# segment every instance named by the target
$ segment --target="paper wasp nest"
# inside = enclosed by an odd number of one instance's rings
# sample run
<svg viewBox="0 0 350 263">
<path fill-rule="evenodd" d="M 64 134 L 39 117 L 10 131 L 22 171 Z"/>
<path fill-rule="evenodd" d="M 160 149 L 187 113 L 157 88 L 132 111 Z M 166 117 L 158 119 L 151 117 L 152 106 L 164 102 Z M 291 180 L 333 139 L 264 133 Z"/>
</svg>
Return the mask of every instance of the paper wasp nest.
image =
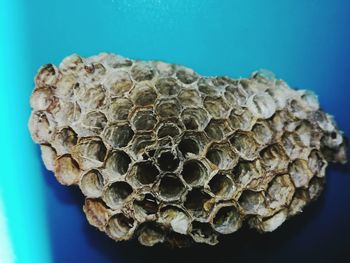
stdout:
<svg viewBox="0 0 350 263">
<path fill-rule="evenodd" d="M 193 242 L 216 244 L 219 236 L 237 231 L 244 222 L 262 232 L 275 230 L 288 218 L 302 211 L 303 207 L 318 196 L 322 190 L 325 179 L 325 169 L 328 162 L 346 162 L 346 152 L 344 138 L 330 115 L 321 111 L 316 97 L 308 91 L 291 89 L 285 82 L 258 72 L 246 79 L 233 79 L 226 77 L 202 77 L 189 68 L 156 61 L 143 61 L 131 60 L 112 54 L 101 54 L 90 58 L 82 58 L 76 55 L 65 58 L 58 68 L 51 64 L 41 67 L 35 79 L 36 85 L 30 100 L 33 111 L 30 118 L 29 127 L 33 140 L 41 145 L 42 157 L 47 169 L 52 170 L 60 183 L 66 185 L 78 185 L 86 198 L 84 209 L 89 222 L 115 240 L 127 240 L 135 237 L 144 245 L 151 246 L 160 242 L 167 242 L 174 246 L 186 246 Z"/>
</svg>

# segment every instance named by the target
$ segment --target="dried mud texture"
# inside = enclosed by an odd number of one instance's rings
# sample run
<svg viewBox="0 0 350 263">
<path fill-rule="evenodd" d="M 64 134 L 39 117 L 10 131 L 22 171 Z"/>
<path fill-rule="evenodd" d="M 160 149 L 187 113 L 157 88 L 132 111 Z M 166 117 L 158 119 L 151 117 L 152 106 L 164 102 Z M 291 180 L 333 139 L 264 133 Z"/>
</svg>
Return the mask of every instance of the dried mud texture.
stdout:
<svg viewBox="0 0 350 263">
<path fill-rule="evenodd" d="M 35 79 L 35 88 L 29 102 L 33 110 L 28 124 L 33 140 L 41 145 L 43 161 L 48 169 L 53 171 L 59 182 L 64 185 L 78 185 L 86 198 L 84 209 L 89 223 L 117 241 L 137 238 L 142 245 L 150 246 L 162 242 L 178 247 L 187 246 L 194 242 L 216 245 L 219 236 L 233 233 L 239 229 L 244 222 L 261 232 L 273 231 L 288 218 L 302 211 L 305 205 L 318 197 L 324 186 L 326 165 L 330 162 L 346 163 L 346 149 L 343 134 L 337 128 L 332 116 L 320 110 L 316 96 L 309 91 L 292 89 L 284 82 L 264 72 L 254 72 L 250 78 L 234 79 L 226 77 L 203 77 L 187 67 L 155 61 L 140 61 L 127 59 L 117 55 L 103 53 L 94 57 L 84 58 L 74 55 L 65 58 L 58 67 L 50 64 L 41 67 Z"/>
</svg>

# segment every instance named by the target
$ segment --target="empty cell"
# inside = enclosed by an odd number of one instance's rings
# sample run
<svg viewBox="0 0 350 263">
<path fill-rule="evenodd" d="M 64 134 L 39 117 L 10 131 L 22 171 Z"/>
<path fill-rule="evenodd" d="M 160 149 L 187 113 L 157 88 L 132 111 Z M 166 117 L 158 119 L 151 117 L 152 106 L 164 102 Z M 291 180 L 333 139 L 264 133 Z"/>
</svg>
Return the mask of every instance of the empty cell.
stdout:
<svg viewBox="0 0 350 263">
<path fill-rule="evenodd" d="M 151 184 L 155 182 L 159 175 L 159 171 L 155 165 L 150 161 L 145 161 L 147 162 L 142 162 L 136 163 L 136 180 L 143 185 Z"/>
<path fill-rule="evenodd" d="M 230 140 L 231 145 L 238 151 L 241 157 L 247 160 L 251 160 L 255 158 L 257 156 L 258 152 L 257 153 L 258 149 L 259 146 L 254 139 L 252 133 L 237 132 L 231 136 L 229 140 Z"/>
<path fill-rule="evenodd" d="M 146 133 L 138 134 L 134 135 L 134 137 L 131 143 L 131 148 L 136 155 L 144 151 L 145 148 L 155 144 L 155 140 L 153 132 L 144 132 Z"/>
<path fill-rule="evenodd" d="M 157 122 L 157 120 L 152 110 L 139 110 L 134 113 L 134 115 L 131 121 L 133 125 L 136 130 L 153 130 Z"/>
<path fill-rule="evenodd" d="M 178 93 L 181 88 L 181 87 L 176 79 L 171 77 L 166 77 L 168 78 L 161 78 L 156 81 L 155 86 L 159 92 L 161 94 L 164 96 L 172 96 L 178 94 Z"/>
<path fill-rule="evenodd" d="M 127 171 L 131 162 L 131 160 L 129 156 L 124 151 L 120 151 L 116 150 L 118 151 L 113 151 L 109 153 L 106 159 L 105 164 L 105 168 L 109 174 L 110 179 L 119 177 L 120 176 L 126 174 Z"/>
<path fill-rule="evenodd" d="M 226 170 L 228 169 L 232 169 L 237 163 L 239 158 L 237 154 L 233 152 L 229 144 L 227 143 L 220 144 L 218 143 L 213 143 L 209 148 L 206 154 L 206 158 L 212 163 L 220 169 Z"/>
<path fill-rule="evenodd" d="M 92 134 L 97 134 L 101 133 L 105 126 L 107 122 L 107 118 L 106 117 L 102 112 L 96 111 L 92 111 L 87 113 L 82 116 L 82 122 L 81 122 L 83 126 L 84 127 L 89 130 Z"/>
<path fill-rule="evenodd" d="M 176 76 L 182 83 L 186 84 L 190 84 L 194 82 L 198 79 L 198 75 L 191 69 L 183 67 L 180 67 L 177 69 Z"/>
<path fill-rule="evenodd" d="M 55 134 L 55 138 L 52 143 L 52 144 L 56 150 L 59 155 L 65 154 L 70 152 L 73 146 L 76 145 L 77 141 L 77 135 L 74 130 L 69 127 L 65 127 L 67 128 L 63 128 L 60 130 Z"/>
<path fill-rule="evenodd" d="M 157 94 L 155 90 L 151 84 L 147 82 L 143 82 L 141 83 L 137 83 L 133 89 L 131 90 L 130 95 L 131 99 L 135 105 L 140 106 L 142 106 L 153 105 L 155 101 L 157 98 Z"/>
<path fill-rule="evenodd" d="M 114 71 L 110 74 L 104 79 L 103 84 L 109 91 L 111 96 L 121 96 L 126 93 L 132 88 L 133 84 L 129 74 L 127 72 L 120 70 L 116 71 Z"/>
<path fill-rule="evenodd" d="M 109 218 L 111 215 L 111 210 L 106 206 L 104 202 L 100 199 L 87 198 L 83 207 L 83 209 L 86 215 L 88 222 L 92 225 L 98 228 L 99 230 L 104 231 Z"/>
<path fill-rule="evenodd" d="M 181 132 L 180 128 L 176 125 L 176 124 L 168 122 L 170 123 L 162 123 L 159 127 L 157 133 L 158 138 L 163 138 L 168 136 L 170 137 L 174 137 L 178 136 Z"/>
<path fill-rule="evenodd" d="M 102 165 L 106 155 L 107 150 L 102 140 L 98 137 L 84 137 L 79 139 L 78 143 L 73 149 L 73 156 L 78 162 L 80 167 L 85 170 L 96 168 Z"/>
<path fill-rule="evenodd" d="M 269 146 L 260 151 L 260 155 L 262 163 L 263 163 L 267 170 L 281 170 L 286 169 L 288 164 L 289 160 L 283 148 L 280 144 L 273 144 Z"/>
<path fill-rule="evenodd" d="M 108 107 L 108 115 L 110 119 L 111 120 L 115 121 L 126 120 L 128 119 L 128 116 L 133 106 L 132 102 L 129 99 L 125 98 L 114 98 L 116 99 L 112 99 L 112 100 Z"/>
<path fill-rule="evenodd" d="M 207 125 L 208 124 L 210 119 L 207 112 L 203 109 L 199 108 L 185 108 L 181 114 L 181 118 L 187 130 L 204 130 Z"/>
<path fill-rule="evenodd" d="M 135 200 L 134 203 L 135 214 L 137 214 L 141 216 L 143 218 L 149 215 L 154 215 L 158 212 L 159 206 L 157 199 L 156 199 L 152 194 L 148 193 L 144 195 L 144 197 L 140 200 Z"/>
<path fill-rule="evenodd" d="M 196 106 L 200 107 L 202 104 L 202 99 L 199 92 L 197 90 L 193 89 L 182 89 L 179 94 L 178 97 L 179 101 L 180 101 L 182 106 L 185 107 L 192 107 Z"/>
<path fill-rule="evenodd" d="M 138 62 L 136 62 L 131 69 L 131 74 L 134 80 L 138 81 L 138 82 L 147 80 L 151 80 L 154 76 L 155 75 L 155 71 L 151 65 L 150 63 Z"/>
<path fill-rule="evenodd" d="M 202 183 L 203 181 L 207 176 L 206 167 L 198 160 L 189 160 L 184 163 L 182 173 L 181 171 L 182 176 L 186 183 L 193 186 L 194 185 L 198 185 Z"/>
<path fill-rule="evenodd" d="M 232 180 L 229 176 L 224 174 L 218 173 L 210 180 L 209 185 L 211 192 L 215 194 L 217 196 L 225 199 L 230 198 L 231 198 L 236 189 L 236 188 Z"/>
<path fill-rule="evenodd" d="M 103 199 L 110 208 L 115 209 L 120 209 L 124 204 L 124 203 L 128 197 L 132 194 L 133 190 L 131 186 L 127 183 L 123 181 L 117 181 L 119 182 L 114 182 L 114 183 L 107 187 L 103 194 Z"/>
<path fill-rule="evenodd" d="M 176 99 L 163 99 L 158 102 L 155 108 L 156 111 L 159 116 L 165 118 L 178 117 L 180 113 L 181 109 L 181 107 L 179 103 Z"/>
<path fill-rule="evenodd" d="M 206 218 L 211 210 L 212 206 L 208 201 L 212 199 L 211 198 L 210 195 L 200 188 L 193 188 L 187 195 L 185 200 L 184 205 L 195 218 Z"/>
<path fill-rule="evenodd" d="M 82 175 L 79 185 L 81 190 L 86 197 L 89 197 L 94 198 L 99 197 L 102 193 L 103 187 L 104 185 L 102 176 L 98 170 L 91 170 L 86 173 Z"/>
<path fill-rule="evenodd" d="M 165 201 L 169 201 L 178 200 L 185 191 L 186 189 L 185 187 L 179 178 L 174 174 L 168 174 L 161 178 L 161 179 L 158 186 L 158 191 L 160 198 L 164 200 Z"/>
<path fill-rule="evenodd" d="M 168 151 L 164 151 L 163 153 L 162 151 L 157 159 L 157 162 L 159 166 L 162 171 L 173 171 L 177 169 L 179 165 L 180 161 L 172 152 Z"/>
<path fill-rule="evenodd" d="M 155 222 L 145 222 L 139 226 L 137 233 L 138 239 L 141 244 L 147 246 L 154 246 L 155 244 L 164 242 L 165 238 L 165 232 L 161 225 Z"/>
<path fill-rule="evenodd" d="M 195 241 L 201 243 L 205 243 L 211 245 L 216 245 L 218 242 L 218 234 L 214 231 L 212 227 L 209 223 L 205 223 L 197 221 L 193 221 L 191 226 L 191 230 L 190 234 Z"/>
<path fill-rule="evenodd" d="M 199 147 L 198 142 L 190 138 L 185 138 L 181 140 L 178 146 L 179 149 L 183 155 L 184 156 L 185 156 L 189 153 L 196 154 L 196 156 L 199 152 Z"/>
<path fill-rule="evenodd" d="M 66 185 L 70 185 L 78 183 L 80 177 L 80 173 L 79 164 L 68 154 L 64 155 L 63 155 L 56 159 L 55 164 L 54 172 L 57 179 L 61 184 Z"/>
<path fill-rule="evenodd" d="M 255 119 L 251 112 L 247 110 L 239 111 L 233 109 L 230 114 L 228 120 L 233 130 L 237 130 L 237 129 L 245 131 L 250 131 L 255 122 Z"/>
<path fill-rule="evenodd" d="M 106 227 L 106 233 L 115 240 L 119 241 L 120 240 L 125 240 L 129 239 L 133 232 L 134 226 L 135 228 L 136 223 L 132 218 L 128 217 L 121 213 L 120 213 L 113 215 L 109 220 Z"/>
<path fill-rule="evenodd" d="M 175 206 L 166 206 L 161 209 L 160 214 L 160 220 L 163 224 L 168 225 L 169 225 L 174 232 L 182 234 L 187 234 L 188 230 L 190 226 L 191 220 L 187 214 L 180 208 Z"/>
<path fill-rule="evenodd" d="M 130 124 L 109 124 L 104 130 L 102 135 L 106 142 L 114 148 L 125 147 L 131 140 L 134 134 L 134 133 L 129 125 Z"/>
<path fill-rule="evenodd" d="M 242 224 L 242 220 L 240 215 L 236 207 L 232 206 L 224 206 L 222 207 L 221 207 L 217 210 L 213 220 L 213 226 L 216 231 L 222 234 L 230 234 L 237 231 L 241 226 Z"/>
<path fill-rule="evenodd" d="M 223 120 L 219 120 L 211 119 L 209 123 L 205 129 L 205 132 L 210 139 L 214 140 L 219 141 L 225 138 L 231 131 L 231 129 L 228 124 L 227 121 Z"/>
<path fill-rule="evenodd" d="M 208 112 L 213 118 L 220 119 L 226 118 L 229 113 L 229 107 L 223 99 L 222 97 L 206 97 L 204 101 L 204 106 Z"/>
</svg>

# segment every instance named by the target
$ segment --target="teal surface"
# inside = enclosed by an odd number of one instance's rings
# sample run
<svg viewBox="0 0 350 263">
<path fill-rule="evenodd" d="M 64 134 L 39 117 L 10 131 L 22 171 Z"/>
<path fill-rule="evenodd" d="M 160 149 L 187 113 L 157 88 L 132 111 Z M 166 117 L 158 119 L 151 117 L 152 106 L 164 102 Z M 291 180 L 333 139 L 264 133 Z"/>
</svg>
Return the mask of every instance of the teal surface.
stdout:
<svg viewBox="0 0 350 263">
<path fill-rule="evenodd" d="M 259 235 L 247 228 L 225 239 L 215 248 L 198 246 L 191 249 L 173 250 L 162 248 L 144 248 L 135 243 L 115 243 L 87 224 L 81 209 L 83 199 L 78 190 L 58 185 L 52 173 L 46 171 L 41 162 L 38 147 L 32 143 L 26 126 L 30 111 L 28 100 L 33 86 L 33 78 L 40 65 L 47 63 L 59 63 L 64 57 L 73 53 L 88 56 L 101 52 L 114 52 L 130 58 L 162 60 L 185 65 L 204 75 L 227 75 L 233 77 L 247 76 L 253 71 L 263 68 L 269 69 L 295 87 L 308 88 L 317 93 L 324 109 L 334 115 L 340 127 L 346 134 L 350 134 L 350 100 L 350 1 L 300 0 L 271 1 L 249 0 L 245 1 L 187 0 L 98 0 L 64 0 L 58 1 L 30 0 L 1 0 L 0 5 L 1 36 L 0 45 L 0 115 L 0 141 L 1 145 L 0 196 L 7 224 L 9 239 L 16 262 L 186 262 L 192 260 L 205 262 L 292 262 L 297 261 L 340 262 L 342 258 L 350 256 L 350 190 L 349 167 L 333 167 L 328 170 L 327 187 L 320 200 L 306 208 L 302 215 L 290 220 L 274 233 Z M 0 251 L 5 246 L 0 243 Z"/>
</svg>

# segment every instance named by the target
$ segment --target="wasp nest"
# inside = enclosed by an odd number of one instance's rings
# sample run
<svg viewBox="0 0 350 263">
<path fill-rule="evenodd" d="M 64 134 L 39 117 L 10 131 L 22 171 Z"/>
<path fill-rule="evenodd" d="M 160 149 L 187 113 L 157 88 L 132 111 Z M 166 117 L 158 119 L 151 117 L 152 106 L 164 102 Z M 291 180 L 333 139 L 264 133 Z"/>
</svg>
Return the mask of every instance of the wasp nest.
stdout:
<svg viewBox="0 0 350 263">
<path fill-rule="evenodd" d="M 328 162 L 346 162 L 345 144 L 342 132 L 338 130 L 332 117 L 320 110 L 317 98 L 309 91 L 292 89 L 283 81 L 259 72 L 246 79 L 233 79 L 226 77 L 202 77 L 189 68 L 156 61 L 147 62 L 127 59 L 113 54 L 101 54 L 90 58 L 82 58 L 76 55 L 65 58 L 58 68 L 51 64 L 41 67 L 35 79 L 35 87 L 30 102 L 33 111 L 30 118 L 29 127 L 33 140 L 41 145 L 42 157 L 47 169 L 54 171 L 57 180 L 63 185 L 78 185 L 86 197 L 84 211 L 89 222 L 115 240 L 128 240 L 135 237 L 144 245 L 151 246 L 160 242 L 166 242 L 178 247 L 186 246 L 192 242 L 216 244 L 219 236 L 236 232 L 244 222 L 262 232 L 273 231 L 288 218 L 302 211 L 303 207 L 318 196 L 322 190 L 325 179 L 325 169 Z"/>
</svg>

